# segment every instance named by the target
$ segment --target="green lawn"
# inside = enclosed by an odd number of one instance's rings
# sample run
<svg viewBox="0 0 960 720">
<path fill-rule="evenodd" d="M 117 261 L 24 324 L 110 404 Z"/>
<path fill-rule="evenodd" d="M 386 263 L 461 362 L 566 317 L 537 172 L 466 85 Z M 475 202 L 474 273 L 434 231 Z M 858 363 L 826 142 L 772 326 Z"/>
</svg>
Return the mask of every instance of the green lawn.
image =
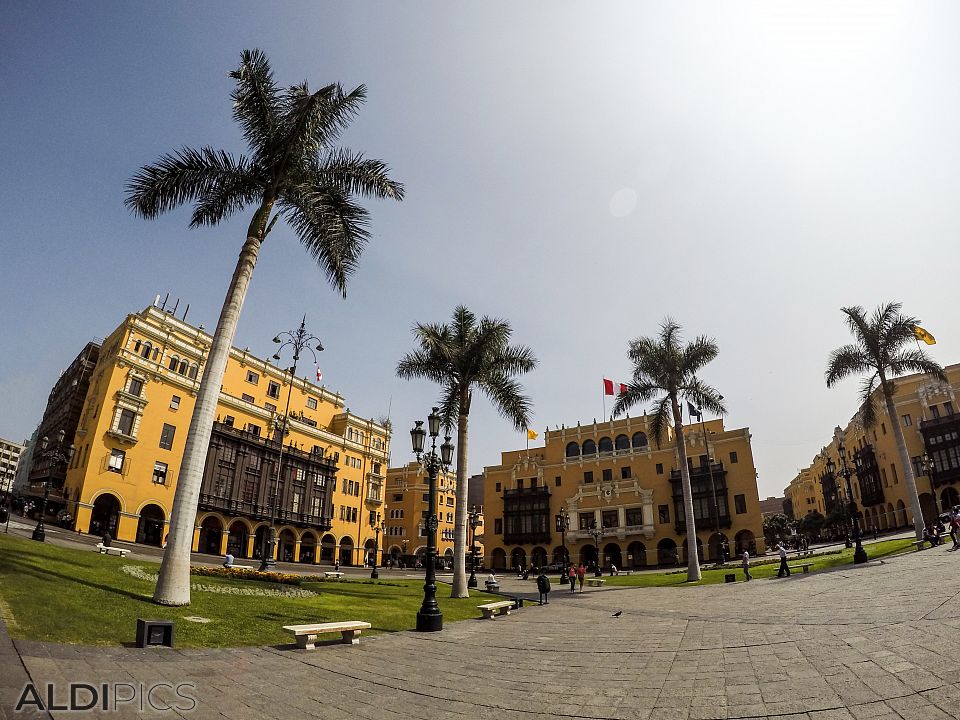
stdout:
<svg viewBox="0 0 960 720">
<path fill-rule="evenodd" d="M 687 585 L 685 567 L 679 571 L 670 571 L 658 573 L 644 573 L 611 577 L 605 575 L 606 585 L 615 586 L 658 587 L 665 586 Z M 801 560 L 794 557 L 789 558 L 789 565 L 798 567 L 801 562 L 814 564 L 810 569 L 811 573 L 839 566 L 853 564 L 853 548 L 808 557 Z M 866 545 L 865 549 L 870 559 L 873 560 L 913 549 L 913 540 L 908 538 L 883 541 Z M 724 582 L 724 575 L 734 572 L 738 581 L 743 581 L 743 572 L 738 563 L 734 568 L 728 565 L 727 569 L 711 570 L 703 569 L 701 582 L 696 584 L 719 584 Z M 756 579 L 775 577 L 779 563 L 778 559 L 766 564 L 751 566 L 751 576 Z"/>
<path fill-rule="evenodd" d="M 117 645 L 134 641 L 137 618 L 175 620 L 175 643 L 179 647 L 217 647 L 291 643 L 293 638 L 280 628 L 288 624 L 354 619 L 372 622 L 372 633 L 413 629 L 422 597 L 422 581 L 402 580 L 323 582 L 305 582 L 302 587 L 317 594 L 313 597 L 254 597 L 193 590 L 191 606 L 175 608 L 152 604 L 153 582 L 130 576 L 120 568 L 133 565 L 156 575 L 159 565 L 55 546 L 0 533 L 0 613 L 14 638 L 98 645 Z M 470 599 L 449 599 L 449 586 L 439 585 L 438 596 L 445 623 L 479 616 L 476 605 L 498 598 L 475 591 Z M 193 583 L 226 588 L 297 589 L 270 583 L 193 576 Z M 186 615 L 209 619 L 210 623 L 196 623 L 185 620 Z"/>
</svg>

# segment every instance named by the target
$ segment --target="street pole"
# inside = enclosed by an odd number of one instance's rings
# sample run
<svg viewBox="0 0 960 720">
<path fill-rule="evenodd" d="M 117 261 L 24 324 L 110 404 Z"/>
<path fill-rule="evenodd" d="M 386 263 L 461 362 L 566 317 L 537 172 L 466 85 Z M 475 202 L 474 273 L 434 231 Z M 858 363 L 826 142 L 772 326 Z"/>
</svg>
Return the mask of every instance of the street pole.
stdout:
<svg viewBox="0 0 960 720">
<path fill-rule="evenodd" d="M 373 566 L 371 574 L 371 579 L 378 579 L 379 575 L 378 571 L 379 535 L 384 523 L 380 520 L 380 516 L 378 512 L 374 527 L 375 533 L 375 546 L 373 560 Z"/>
</svg>

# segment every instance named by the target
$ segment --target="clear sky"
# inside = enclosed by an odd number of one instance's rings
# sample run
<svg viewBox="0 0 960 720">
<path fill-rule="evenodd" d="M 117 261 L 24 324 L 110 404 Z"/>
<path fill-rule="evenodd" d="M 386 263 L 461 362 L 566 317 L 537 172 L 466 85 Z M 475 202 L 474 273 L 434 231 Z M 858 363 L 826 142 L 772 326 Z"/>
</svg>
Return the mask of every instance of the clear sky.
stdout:
<svg viewBox="0 0 960 720">
<path fill-rule="evenodd" d="M 960 164 L 960 7 L 950 2 L 616 3 L 8 2 L 0 29 L 0 258 L 3 351 L 0 357 L 0 437 L 23 440 L 39 422 L 50 386 L 90 337 L 103 336 L 162 292 L 190 304 L 189 321 L 213 328 L 248 220 L 246 214 L 215 229 L 189 230 L 187 209 L 151 222 L 135 219 L 122 205 L 125 183 L 138 167 L 181 145 L 245 149 L 231 118 L 228 75 L 243 48 L 260 47 L 270 56 L 279 82 L 367 84 L 370 100 L 342 143 L 387 161 L 409 192 L 404 203 L 372 203 L 374 236 L 344 301 L 332 290 L 289 231 L 278 226 L 263 248 L 235 343 L 268 357 L 277 331 L 295 328 L 302 314 L 327 348 L 321 357 L 326 384 L 344 394 L 353 413 L 373 417 L 391 412 L 396 429 L 392 464 L 410 460 L 407 428 L 430 411 L 436 388 L 394 378 L 395 363 L 412 346 L 411 323 L 446 320 L 457 303 L 512 321 L 516 341 L 533 347 L 541 366 L 524 381 L 535 404 L 535 429 L 601 418 L 601 377 L 628 378 L 627 341 L 654 332 L 668 313 L 693 333 L 716 337 L 721 353 L 702 375 L 727 398 L 729 427 L 750 426 L 762 496 L 778 493 L 856 409 L 856 381 L 828 392 L 822 379 L 828 352 L 848 340 L 839 307 L 898 299 L 939 338 L 932 355 L 945 364 L 960 361 L 956 329 Z M 522 447 L 525 440 L 479 399 L 472 412 L 470 470 L 499 462 L 499 451 Z"/>
</svg>

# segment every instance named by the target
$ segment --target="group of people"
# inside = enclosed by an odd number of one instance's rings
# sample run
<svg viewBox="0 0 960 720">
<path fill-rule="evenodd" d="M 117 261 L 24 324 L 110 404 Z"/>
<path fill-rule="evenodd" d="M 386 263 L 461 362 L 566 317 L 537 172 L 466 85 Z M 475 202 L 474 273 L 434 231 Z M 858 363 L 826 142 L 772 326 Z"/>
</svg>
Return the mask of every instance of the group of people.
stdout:
<svg viewBox="0 0 960 720">
<path fill-rule="evenodd" d="M 948 532 L 953 544 L 952 550 L 960 549 L 960 507 L 953 507 L 948 514 L 949 519 L 944 521 L 942 516 L 935 521 L 926 525 L 923 531 L 922 540 L 930 543 L 930 547 L 939 546 L 944 542 L 943 535 Z M 949 528 L 945 527 L 944 522 Z"/>
</svg>

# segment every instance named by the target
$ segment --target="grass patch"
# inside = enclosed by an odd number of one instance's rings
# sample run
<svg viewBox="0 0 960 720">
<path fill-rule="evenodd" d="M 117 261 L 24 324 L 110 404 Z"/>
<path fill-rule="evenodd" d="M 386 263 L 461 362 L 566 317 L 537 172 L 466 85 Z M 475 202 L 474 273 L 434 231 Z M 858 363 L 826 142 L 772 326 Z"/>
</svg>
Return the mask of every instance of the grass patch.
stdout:
<svg viewBox="0 0 960 720">
<path fill-rule="evenodd" d="M 158 606 L 151 601 L 154 584 L 121 571 L 122 566 L 138 566 L 148 573 L 157 574 L 160 564 L 126 559 L 52 545 L 4 534 L 0 536 L 0 607 L 9 618 L 6 623 L 12 637 L 35 640 L 113 646 L 134 641 L 137 618 L 174 620 L 177 647 L 225 647 L 292 643 L 293 638 L 282 630 L 283 625 L 344 620 L 370 621 L 374 633 L 413 629 L 422 598 L 422 580 L 303 582 L 300 587 L 317 594 L 313 597 L 262 597 L 193 591 L 191 605 L 179 608 Z M 476 591 L 467 599 L 450 599 L 447 585 L 438 586 L 438 599 L 446 623 L 478 616 L 476 605 L 500 598 Z M 273 588 L 294 590 L 292 586 L 228 578 L 192 576 L 192 582 L 236 588 Z M 210 619 L 205 625 L 184 620 L 187 615 Z"/>
<path fill-rule="evenodd" d="M 709 584 L 722 584 L 726 574 L 735 573 L 738 581 L 743 580 L 742 568 L 738 565 L 724 569 L 703 569 L 700 583 L 687 583 L 685 569 L 678 571 L 674 570 L 656 573 L 644 573 L 629 575 L 605 576 L 606 584 L 610 586 L 645 587 L 656 587 Z M 801 559 L 793 557 L 789 558 L 789 565 L 798 567 L 800 563 L 813 563 L 810 573 L 853 563 L 854 548 L 837 551 L 835 550 Z M 869 558 L 873 560 L 913 549 L 913 541 L 910 537 L 877 542 L 865 546 Z M 775 577 L 779 566 L 779 558 L 771 562 L 751 566 L 751 576 L 755 579 Z"/>
</svg>

